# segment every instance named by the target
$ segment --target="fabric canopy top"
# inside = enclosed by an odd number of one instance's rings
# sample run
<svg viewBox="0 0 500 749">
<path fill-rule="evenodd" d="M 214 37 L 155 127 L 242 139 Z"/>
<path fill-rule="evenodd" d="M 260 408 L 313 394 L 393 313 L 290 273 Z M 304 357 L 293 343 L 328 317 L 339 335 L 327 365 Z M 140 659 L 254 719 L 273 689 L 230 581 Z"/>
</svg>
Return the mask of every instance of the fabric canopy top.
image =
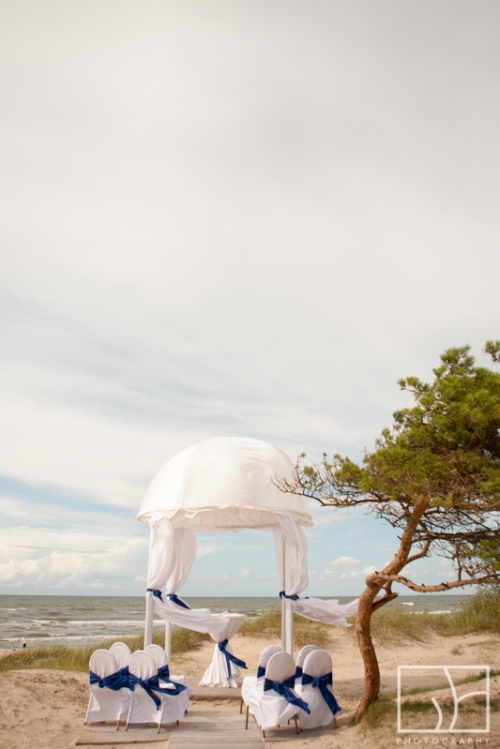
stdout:
<svg viewBox="0 0 500 749">
<path fill-rule="evenodd" d="M 291 461 L 279 448 L 257 439 L 211 437 L 183 451 L 167 462 L 152 481 L 145 495 L 137 519 L 145 524 L 160 517 L 168 518 L 174 528 L 186 528 L 194 532 L 215 530 L 224 531 L 236 531 L 246 528 L 273 528 L 279 524 L 279 518 L 291 517 L 301 526 L 313 526 L 312 520 L 304 497 L 281 491 L 275 483 L 277 479 L 293 479 L 294 467 Z"/>
</svg>

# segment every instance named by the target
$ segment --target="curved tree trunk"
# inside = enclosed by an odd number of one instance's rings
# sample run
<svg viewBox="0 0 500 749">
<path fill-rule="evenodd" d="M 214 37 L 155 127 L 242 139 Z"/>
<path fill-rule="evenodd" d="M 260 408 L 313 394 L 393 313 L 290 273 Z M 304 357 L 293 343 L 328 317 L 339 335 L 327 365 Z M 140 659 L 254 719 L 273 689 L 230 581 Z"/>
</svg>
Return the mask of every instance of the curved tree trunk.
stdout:
<svg viewBox="0 0 500 749">
<path fill-rule="evenodd" d="M 376 655 L 372 640 L 370 627 L 373 610 L 373 601 L 382 586 L 368 586 L 360 596 L 356 619 L 356 630 L 358 646 L 363 659 L 365 673 L 363 694 L 357 709 L 355 717 L 356 723 L 360 720 L 369 705 L 378 698 L 380 687 L 380 672 Z"/>
</svg>

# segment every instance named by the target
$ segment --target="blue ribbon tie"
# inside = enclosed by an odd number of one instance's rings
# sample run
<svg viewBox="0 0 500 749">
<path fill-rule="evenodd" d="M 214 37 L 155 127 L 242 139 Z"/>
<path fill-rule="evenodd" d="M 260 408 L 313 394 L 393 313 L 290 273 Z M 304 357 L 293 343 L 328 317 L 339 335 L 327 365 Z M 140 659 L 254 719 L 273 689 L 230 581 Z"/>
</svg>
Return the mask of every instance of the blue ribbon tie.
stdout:
<svg viewBox="0 0 500 749">
<path fill-rule="evenodd" d="M 339 712 L 341 709 L 335 697 L 328 687 L 332 685 L 332 672 L 331 672 L 320 677 L 316 677 L 303 673 L 301 682 L 303 686 L 310 684 L 315 688 L 319 688 L 320 692 L 331 711 L 333 715 Z"/>
<path fill-rule="evenodd" d="M 159 692 L 167 695 L 174 696 L 179 694 L 187 688 L 185 685 L 180 684 L 173 681 L 169 678 L 162 678 L 162 681 L 172 686 L 166 687 L 161 687 L 159 684 L 159 674 L 154 676 L 147 680 L 148 687 L 152 688 L 155 692 Z"/>
<path fill-rule="evenodd" d="M 190 610 L 190 606 L 181 599 L 174 593 L 175 594 L 168 594 L 167 596 L 171 601 L 179 606 L 184 608 Z"/>
<path fill-rule="evenodd" d="M 283 697 L 290 703 L 305 711 L 306 713 L 310 714 L 310 710 L 308 704 L 297 696 L 293 690 L 295 682 L 295 676 L 292 676 L 281 683 L 280 682 L 272 681 L 266 678 L 264 682 L 263 692 L 273 690 Z"/>
<path fill-rule="evenodd" d="M 265 676 L 265 667 L 261 666 L 258 666 L 257 673 L 257 679 L 261 678 Z"/>
<path fill-rule="evenodd" d="M 154 687 L 157 691 L 161 691 L 158 684 L 158 676 L 156 675 L 150 679 L 144 680 L 129 673 L 128 686 L 133 692 L 137 684 L 141 686 L 147 693 L 154 702 L 158 711 L 161 706 L 161 700 L 158 696 L 154 694 Z"/>
<path fill-rule="evenodd" d="M 163 602 L 162 592 L 160 590 L 156 589 L 149 589 L 148 587 L 147 592 L 152 592 L 153 596 L 158 598 Z"/>
<path fill-rule="evenodd" d="M 279 592 L 279 597 L 291 600 L 299 600 L 299 596 L 295 594 L 293 595 L 286 595 L 285 591 L 284 590 Z"/>
<path fill-rule="evenodd" d="M 226 661 L 228 677 L 231 677 L 231 661 L 237 666 L 241 668 L 247 669 L 246 663 L 236 657 L 230 652 L 226 648 L 228 644 L 228 638 L 216 644 L 221 651 L 222 651 L 225 657 Z"/>
<path fill-rule="evenodd" d="M 303 670 L 302 669 L 299 665 L 298 667 L 297 665 L 295 675 L 295 679 L 302 677 Z"/>
<path fill-rule="evenodd" d="M 158 668 L 158 677 L 164 680 L 168 680 L 170 677 L 169 668 L 168 664 Z"/>
<path fill-rule="evenodd" d="M 100 677 L 90 670 L 90 685 L 98 683 L 99 688 L 107 688 L 117 692 L 124 687 L 128 687 L 129 675 L 128 667 L 124 667 L 117 672 L 106 677 Z"/>
</svg>

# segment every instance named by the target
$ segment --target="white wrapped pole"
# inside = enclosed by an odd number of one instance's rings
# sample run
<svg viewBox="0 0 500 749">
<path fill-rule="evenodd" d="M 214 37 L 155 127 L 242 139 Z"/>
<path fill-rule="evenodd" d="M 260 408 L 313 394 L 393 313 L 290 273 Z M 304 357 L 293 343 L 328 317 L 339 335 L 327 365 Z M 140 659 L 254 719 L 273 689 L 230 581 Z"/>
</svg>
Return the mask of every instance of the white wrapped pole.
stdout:
<svg viewBox="0 0 500 749">
<path fill-rule="evenodd" d="M 167 658 L 167 662 L 170 666 L 171 652 L 171 622 L 166 620 L 165 627 L 165 647 L 164 647 L 166 654 Z"/>
<path fill-rule="evenodd" d="M 151 644 L 152 644 L 153 628 L 153 618 L 154 614 L 153 597 L 152 593 L 148 591 L 146 594 L 146 604 L 145 625 L 144 648 Z"/>
<path fill-rule="evenodd" d="M 285 599 L 286 617 L 286 646 L 285 648 L 286 652 L 293 656 L 293 610 L 292 601 L 289 599 Z"/>
<path fill-rule="evenodd" d="M 286 600 L 283 596 L 281 599 L 281 631 L 282 647 L 285 652 L 287 650 L 286 629 L 286 623 L 287 613 Z M 285 552 L 285 544 L 283 538 L 282 547 L 282 576 L 281 585 L 283 590 L 285 590 L 286 581 L 285 566 L 286 559 Z"/>
</svg>

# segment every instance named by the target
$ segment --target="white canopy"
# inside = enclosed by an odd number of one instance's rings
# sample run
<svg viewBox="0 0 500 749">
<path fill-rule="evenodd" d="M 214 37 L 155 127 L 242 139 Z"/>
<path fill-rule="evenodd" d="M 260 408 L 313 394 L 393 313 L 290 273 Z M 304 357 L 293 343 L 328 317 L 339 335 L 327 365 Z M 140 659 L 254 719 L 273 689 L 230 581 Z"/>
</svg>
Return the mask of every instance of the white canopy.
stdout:
<svg viewBox="0 0 500 749">
<path fill-rule="evenodd" d="M 170 653 L 170 623 L 211 634 L 216 642 L 213 659 L 201 683 L 212 686 L 237 686 L 234 678 L 239 672 L 233 658 L 229 640 L 245 620 L 245 616 L 227 612 L 213 614 L 207 609 L 192 609 L 176 595 L 187 579 L 196 555 L 196 531 L 238 531 L 244 528 L 273 529 L 277 554 L 283 622 L 283 646 L 290 654 L 293 650 L 293 610 L 309 618 L 345 625 L 347 616 L 353 614 L 358 602 L 341 607 L 338 602 L 298 597 L 308 585 L 307 542 L 302 526 L 313 526 L 304 496 L 281 491 L 275 480 L 294 478 L 294 465 L 279 448 L 258 439 L 211 437 L 176 455 L 159 471 L 146 491 L 137 519 L 150 525 L 150 548 L 147 581 L 145 645 L 151 643 L 154 612 L 166 620 L 166 650 Z"/>
<path fill-rule="evenodd" d="M 250 438 L 213 437 L 204 440 L 178 454 L 166 463 L 153 480 L 144 497 L 137 519 L 144 523 L 150 522 L 153 517 L 166 517 L 174 528 L 187 528 L 194 532 L 215 530 L 224 531 L 237 531 L 244 528 L 271 528 L 279 525 L 279 518 L 291 517 L 301 526 L 313 526 L 312 520 L 303 496 L 283 492 L 273 483 L 276 478 L 293 479 L 294 467 L 288 456 L 278 448 L 261 440 Z"/>
</svg>

